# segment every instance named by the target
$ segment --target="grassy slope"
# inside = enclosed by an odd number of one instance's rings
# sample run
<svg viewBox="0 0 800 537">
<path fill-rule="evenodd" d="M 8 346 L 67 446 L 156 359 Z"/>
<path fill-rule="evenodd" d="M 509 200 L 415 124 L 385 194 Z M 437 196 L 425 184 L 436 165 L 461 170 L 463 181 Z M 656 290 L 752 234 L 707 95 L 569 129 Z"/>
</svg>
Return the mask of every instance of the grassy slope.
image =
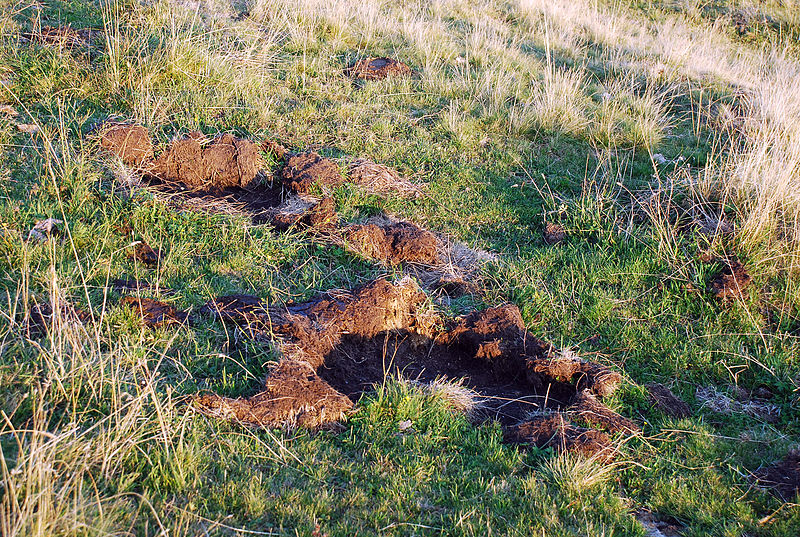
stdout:
<svg viewBox="0 0 800 537">
<path fill-rule="evenodd" d="M 711 268 L 695 257 L 707 240 L 694 233 L 675 234 L 675 255 L 658 242 L 657 226 L 630 199 L 653 182 L 654 169 L 646 146 L 670 159 L 683 155 L 695 168 L 704 166 L 712 134 L 694 121 L 695 95 L 670 82 L 656 88 L 670 95 L 654 112 L 643 87 L 625 87 L 626 74 L 583 62 L 555 46 L 551 49 L 502 3 L 481 12 L 524 38 L 476 31 L 475 12 L 460 4 L 436 8 L 451 41 L 430 34 L 414 43 L 407 34 L 353 29 L 354 21 L 335 22 L 264 8 L 243 21 L 173 12 L 163 3 L 142 7 L 130 2 L 104 19 L 100 3 L 47 1 L 41 10 L 5 2 L 0 57 L 5 101 L 24 113 L 16 122 L 41 124 L 40 135 L 19 134 L 10 118 L 0 121 L 3 163 L 0 204 L 4 332 L 0 378 L 4 417 L 0 442 L 8 469 L 0 519 L 9 534 L 231 533 L 230 526 L 285 535 L 320 533 L 408 535 L 644 535 L 633 513 L 643 507 L 683 527 L 685 535 L 797 535 L 800 512 L 750 484 L 749 473 L 782 457 L 798 434 L 796 300 L 784 280 L 766 270 L 755 273 L 758 288 L 747 301 L 722 308 L 704 290 Z M 367 156 L 429 181 L 431 196 L 414 203 L 370 197 L 344 187 L 335 194 L 347 218 L 387 209 L 502 255 L 487 280 L 488 302 L 514 301 L 534 334 L 620 368 L 628 381 L 613 402 L 619 410 L 644 424 L 644 436 L 625 443 L 621 466 L 610 472 L 544 453 L 504 446 L 497 425 L 471 426 L 442 403 L 392 382 L 365 401 L 340 432 L 248 431 L 192 414 L 182 397 L 205 388 L 233 395 L 255 392 L 274 358 L 269 350 L 215 325 L 147 332 L 103 289 L 108 277 L 145 276 L 179 291 L 167 299 L 184 308 L 197 307 L 210 296 L 234 291 L 254 293 L 272 301 L 304 298 L 331 287 L 350 287 L 385 270 L 297 233 L 278 235 L 235 218 L 177 211 L 143 192 L 129 199 L 113 177 L 114 162 L 99 153 L 87 133 L 91 124 L 111 114 L 136 117 L 163 141 L 187 129 L 273 137 L 297 147 L 317 147 L 325 154 Z M 19 329 L 29 299 L 47 300 L 54 290 L 104 319 L 85 333 L 71 325 L 51 339 L 25 339 Z M 92 56 L 20 40 L 36 16 L 47 24 L 97 27 L 115 20 L 117 41 Z M 775 425 L 741 413 L 723 414 L 702 407 L 694 392 L 703 385 L 723 390 L 769 388 L 782 414 Z M 395 53 L 430 76 L 417 80 L 370 83 L 359 89 L 339 74 L 348 60 L 366 54 Z M 535 89 L 555 67 L 580 70 L 575 121 L 552 120 Z M 694 408 L 693 418 L 674 421 L 649 406 L 640 383 L 666 381 Z M 69 236 L 41 246 L 20 241 L 22 232 L 45 215 L 68 221 Z M 124 256 L 131 239 L 144 239 L 167 252 L 158 271 L 145 270 Z M 545 219 L 561 221 L 571 232 L 567 244 L 547 248 L 540 236 Z M 631 103 L 610 112 L 600 96 L 606 87 L 624 88 Z M 657 21 L 665 14 L 651 5 L 625 8 Z M 762 307 L 780 301 L 787 312 L 770 323 Z M 397 422 L 413 419 L 414 433 L 398 434 Z M 707 87 L 724 97 L 733 90 L 712 80 Z M 530 56 L 501 52 L 507 39 Z M 653 118 L 657 126 L 637 136 L 635 126 Z M 586 54 L 602 56 L 601 45 L 584 44 Z M 452 305 L 457 312 L 475 305 L 464 298 Z M 467 69 L 455 59 L 473 50 Z M 123 221 L 132 225 L 132 236 L 118 231 Z M 419 43 L 440 47 L 432 57 Z M 675 194 L 677 207 L 691 203 Z"/>
</svg>

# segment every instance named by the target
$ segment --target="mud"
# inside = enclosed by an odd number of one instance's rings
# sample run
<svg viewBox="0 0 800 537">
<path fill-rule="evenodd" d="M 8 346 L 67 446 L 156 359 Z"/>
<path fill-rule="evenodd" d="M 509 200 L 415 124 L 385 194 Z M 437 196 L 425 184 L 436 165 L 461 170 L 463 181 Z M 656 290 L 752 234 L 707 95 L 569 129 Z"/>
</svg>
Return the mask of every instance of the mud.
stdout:
<svg viewBox="0 0 800 537">
<path fill-rule="evenodd" d="M 139 168 L 154 158 L 153 145 L 147 129 L 140 125 L 124 123 L 108 122 L 100 127 L 100 148 L 112 153 L 119 157 L 125 165 Z"/>
<path fill-rule="evenodd" d="M 175 141 L 153 161 L 147 173 L 165 182 L 178 182 L 192 189 L 219 192 L 232 187 L 247 189 L 256 186 L 259 179 L 259 173 L 264 165 L 257 145 L 247 140 L 237 138 L 227 133 L 219 136 L 204 145 L 205 138 L 201 135 L 190 135 Z"/>
<path fill-rule="evenodd" d="M 551 245 L 555 245 L 564 242 L 567 237 L 566 229 L 559 224 L 550 222 L 546 224 L 543 236 L 546 244 Z"/>
<path fill-rule="evenodd" d="M 710 289 L 713 295 L 718 299 L 724 302 L 745 298 L 747 289 L 752 284 L 752 278 L 744 266 L 739 261 L 733 260 L 724 266 L 710 282 Z"/>
<path fill-rule="evenodd" d="M 140 315 L 145 326 L 152 328 L 182 324 L 188 320 L 188 314 L 178 310 L 174 307 L 163 302 L 147 298 L 141 298 L 129 295 L 122 298 L 119 303 L 123 306 L 130 308 Z"/>
<path fill-rule="evenodd" d="M 383 196 L 394 195 L 406 199 L 416 199 L 422 197 L 424 190 L 423 185 L 412 182 L 395 170 L 383 165 L 375 163 L 365 159 L 355 159 L 349 166 L 349 179 L 369 193 Z"/>
<path fill-rule="evenodd" d="M 755 475 L 759 484 L 770 489 L 778 497 L 787 502 L 794 501 L 800 493 L 800 449 L 795 449 L 788 454 L 785 458 L 771 466 L 759 470 Z"/>
<path fill-rule="evenodd" d="M 153 248 L 143 241 L 137 241 L 134 245 L 133 249 L 128 252 L 128 257 L 141 263 L 148 267 L 153 268 L 158 265 L 162 257 L 161 250 Z"/>
<path fill-rule="evenodd" d="M 355 224 L 347 226 L 344 230 L 345 239 L 349 247 L 365 257 L 378 260 L 386 264 L 395 265 L 405 262 L 433 265 L 439 262 L 439 241 L 435 234 L 409 222 L 399 221 L 382 221 L 376 218 L 375 223 Z"/>
<path fill-rule="evenodd" d="M 314 152 L 307 152 L 290 156 L 281 172 L 281 176 L 284 187 L 299 194 L 309 193 L 314 185 L 321 187 L 334 187 L 340 185 L 344 180 L 337 165 L 333 160 L 325 158 Z"/>
<path fill-rule="evenodd" d="M 259 323 L 276 337 L 283 358 L 269 378 L 264 392 L 247 399 L 229 399 L 207 395 L 195 401 L 202 411 L 219 416 L 228 416 L 246 423 L 270 427 L 309 423 L 316 427 L 337 420 L 365 393 L 392 376 L 424 385 L 451 382 L 481 401 L 475 419 L 496 419 L 510 431 L 509 438 L 593 454 L 609 446 L 608 434 L 568 424 L 557 426 L 551 422 L 547 441 L 520 428 L 520 423 L 531 422 L 531 415 L 547 409 L 560 412 L 557 419 L 566 420 L 572 415 L 613 432 L 637 433 L 637 425 L 604 406 L 591 392 L 609 393 L 617 384 L 604 380 L 617 376 L 601 365 L 561 356 L 553 347 L 527 332 L 516 306 L 503 306 L 473 313 L 467 317 L 446 322 L 428 309 L 426 296 L 414 281 L 407 278 L 395 283 L 380 279 L 351 291 L 329 292 L 307 302 L 266 310 L 258 299 L 235 297 L 215 300 L 212 308 L 240 323 Z M 315 404 L 308 393 L 323 393 L 324 400 Z"/>
<path fill-rule="evenodd" d="M 691 416 L 691 410 L 688 404 L 679 398 L 668 388 L 662 384 L 656 383 L 651 383 L 644 386 L 648 393 L 648 397 L 657 408 L 666 414 L 675 418 L 685 418 Z"/>
<path fill-rule="evenodd" d="M 345 69 L 345 74 L 349 77 L 366 80 L 381 80 L 390 77 L 412 76 L 413 72 L 411 68 L 405 64 L 396 60 L 385 57 L 370 57 L 358 61 L 351 66 Z"/>
<path fill-rule="evenodd" d="M 599 430 L 583 428 L 566 421 L 561 413 L 550 413 L 534 417 L 529 420 L 514 426 L 507 431 L 506 438 L 509 442 L 524 444 L 533 444 L 540 448 L 552 448 L 557 451 L 574 453 L 588 457 L 594 457 L 600 460 L 610 460 L 613 456 L 612 442 L 608 434 Z"/>
</svg>

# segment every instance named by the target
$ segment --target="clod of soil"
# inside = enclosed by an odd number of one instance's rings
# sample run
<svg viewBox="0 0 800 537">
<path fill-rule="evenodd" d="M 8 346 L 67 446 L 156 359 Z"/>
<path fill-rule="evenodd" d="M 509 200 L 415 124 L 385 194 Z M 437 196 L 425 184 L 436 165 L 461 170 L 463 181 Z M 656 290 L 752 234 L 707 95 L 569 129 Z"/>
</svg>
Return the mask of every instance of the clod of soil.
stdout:
<svg viewBox="0 0 800 537">
<path fill-rule="evenodd" d="M 288 151 L 284 146 L 279 143 L 268 139 L 266 139 L 261 142 L 261 149 L 266 153 L 270 153 L 274 155 L 277 160 L 283 160 L 288 152 Z"/>
<path fill-rule="evenodd" d="M 153 163 L 147 173 L 162 181 L 181 183 L 192 189 L 214 192 L 219 192 L 231 187 L 249 188 L 255 186 L 263 165 L 258 146 L 248 140 L 240 139 L 226 133 L 216 138 L 206 145 L 200 143 L 205 140 L 196 136 L 190 136 L 174 141 Z"/>
<path fill-rule="evenodd" d="M 411 68 L 405 64 L 394 59 L 386 57 L 371 57 L 360 60 L 345 70 L 345 74 L 353 78 L 368 80 L 379 80 L 395 76 L 410 76 L 413 72 Z"/>
<path fill-rule="evenodd" d="M 120 300 L 120 304 L 124 306 L 132 309 L 140 315 L 145 325 L 151 328 L 181 324 L 187 321 L 188 317 L 187 313 L 178 310 L 174 307 L 163 302 L 147 298 L 141 298 L 133 296 L 125 296 Z"/>
<path fill-rule="evenodd" d="M 578 393 L 568 410 L 568 414 L 574 417 L 578 420 L 595 427 L 599 427 L 611 433 L 621 432 L 634 433 L 640 432 L 639 427 L 629 419 L 618 414 L 596 399 L 587 389 Z"/>
<path fill-rule="evenodd" d="M 550 222 L 548 222 L 545 227 L 544 234 L 544 240 L 549 245 L 556 245 L 566 240 L 567 235 L 566 230 L 562 225 Z"/>
<path fill-rule="evenodd" d="M 396 221 L 378 221 L 378 223 L 355 224 L 348 226 L 343 230 L 349 247 L 368 258 L 376 259 L 384 263 L 394 265 L 404 262 L 409 262 L 433 265 L 439 262 L 439 241 L 434 234 L 410 222 Z"/>
<path fill-rule="evenodd" d="M 154 249 L 146 243 L 142 241 L 139 241 L 134 244 L 133 250 L 128 252 L 129 257 L 143 264 L 148 267 L 156 267 L 161 259 L 162 255 L 160 249 Z"/>
<path fill-rule="evenodd" d="M 48 303 L 36 303 L 31 306 L 28 316 L 24 323 L 24 329 L 30 337 L 40 337 L 46 335 L 53 328 L 54 314 L 52 306 Z M 81 323 L 85 323 L 91 319 L 91 314 L 68 303 L 63 303 L 58 310 L 59 314 L 58 319 L 62 321 L 76 321 Z"/>
<path fill-rule="evenodd" d="M 219 319 L 251 327 L 257 326 L 262 327 L 268 323 L 269 315 L 267 303 L 260 298 L 255 296 L 242 294 L 236 294 L 217 297 L 207 302 L 200 310 L 200 314 L 209 314 Z"/>
<path fill-rule="evenodd" d="M 733 260 L 718 273 L 710 282 L 710 289 L 716 298 L 723 301 L 728 301 L 745 298 L 746 289 L 752 284 L 752 278 L 744 267 L 740 262 Z"/>
<path fill-rule="evenodd" d="M 644 386 L 647 390 L 649 399 L 664 413 L 676 418 L 685 418 L 691 416 L 691 410 L 688 404 L 679 398 L 668 388 L 662 384 L 658 383 L 651 383 Z"/>
<path fill-rule="evenodd" d="M 295 226 L 304 226 L 322 229 L 335 227 L 337 220 L 336 207 L 334 199 L 329 197 L 320 198 L 304 195 L 291 195 L 279 206 L 272 211 L 271 223 L 279 230 L 285 230 Z"/>
<path fill-rule="evenodd" d="M 507 440 L 516 443 L 533 444 L 541 448 L 551 447 L 557 451 L 577 453 L 586 457 L 594 457 L 600 460 L 609 460 L 613 454 L 611 439 L 606 433 L 595 429 L 589 429 L 576 426 L 565 420 L 561 413 L 551 413 L 542 416 L 538 416 L 513 427 L 508 431 L 506 436 Z"/>
<path fill-rule="evenodd" d="M 349 176 L 351 180 L 369 193 L 385 196 L 392 195 L 408 199 L 416 199 L 423 195 L 423 185 L 413 183 L 398 172 L 386 166 L 363 159 L 357 159 L 349 165 Z"/>
<path fill-rule="evenodd" d="M 341 421 L 354 404 L 317 375 L 313 368 L 304 361 L 284 360 L 270 373 L 263 391 L 249 398 L 232 399 L 210 394 L 199 397 L 194 402 L 197 408 L 209 415 L 261 427 L 280 427 L 291 428 L 300 426 L 314 429 L 329 424 Z"/>
<path fill-rule="evenodd" d="M 308 193 L 315 184 L 324 187 L 335 187 L 342 183 L 344 179 L 341 174 L 338 166 L 333 160 L 322 157 L 314 151 L 290 156 L 281 172 L 282 183 L 286 188 L 297 193 Z"/>
<path fill-rule="evenodd" d="M 800 448 L 790 452 L 785 458 L 771 466 L 760 470 L 755 475 L 759 484 L 769 488 L 779 497 L 784 501 L 792 501 L 800 492 Z"/>
<path fill-rule="evenodd" d="M 123 123 L 109 122 L 100 127 L 100 147 L 118 156 L 126 166 L 139 167 L 151 160 L 154 156 L 151 138 L 146 128 L 140 125 Z"/>
</svg>

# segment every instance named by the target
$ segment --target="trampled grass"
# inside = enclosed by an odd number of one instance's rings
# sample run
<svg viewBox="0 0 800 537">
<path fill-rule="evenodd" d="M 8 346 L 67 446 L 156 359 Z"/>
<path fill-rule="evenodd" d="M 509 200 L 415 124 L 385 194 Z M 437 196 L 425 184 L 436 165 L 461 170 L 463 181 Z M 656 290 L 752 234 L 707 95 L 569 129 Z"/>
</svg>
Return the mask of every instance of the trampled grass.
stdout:
<svg viewBox="0 0 800 537">
<path fill-rule="evenodd" d="M 800 162 L 799 6 L 794 2 L 419 1 L 406 3 L 293 0 L 224 1 L 0 0 L 0 266 L 3 272 L 0 305 L 0 535 L 647 535 L 641 520 L 655 519 L 686 535 L 798 535 L 798 498 L 776 498 L 753 477 L 795 448 L 800 430 L 798 239 Z M 302 300 L 329 289 L 346 289 L 402 269 L 380 266 L 300 229 L 281 234 L 238 215 L 190 211 L 129 183 L 138 176 L 99 148 L 93 128 L 108 116 L 138 121 L 162 144 L 190 130 L 272 140 L 339 159 L 344 172 L 352 158 L 371 158 L 427 186 L 419 199 L 374 196 L 346 183 L 333 192 L 341 219 L 350 221 L 387 211 L 497 255 L 481 277 L 481 292 L 436 304 L 454 315 L 509 301 L 518 305 L 532 334 L 620 371 L 625 381 L 609 404 L 642 426 L 641 436 L 615 438 L 619 452 L 613 465 L 505 443 L 499 423 L 472 424 L 462 411 L 475 402 L 454 383 L 424 387 L 390 378 L 361 400 L 348 420 L 335 430 L 255 430 L 196 413 L 189 397 L 207 390 L 234 397 L 256 393 L 277 357 L 275 349 L 230 326 L 205 320 L 191 326 L 146 329 L 108 284 L 117 277 L 140 277 L 160 286 L 152 295 L 191 312 L 215 295 L 247 292 L 273 303 Z M 342 70 L 359 58 L 386 55 L 405 61 L 418 73 L 413 77 L 354 83 Z M 745 264 L 754 281 L 743 296 L 724 304 L 713 296 L 709 285 L 724 259 L 733 256 Z M 691 406 L 691 417 L 671 418 L 649 402 L 644 384 L 664 383 Z M 99 29 L 91 45 L 37 40 L 43 26 Z M 43 242 L 24 240 L 36 222 L 48 217 L 63 220 L 59 236 Z M 165 253 L 153 269 L 126 255 L 139 239 Z M 57 310 L 49 326 L 31 330 L 32 313 L 45 302 Z M 547 222 L 564 226 L 566 241 L 549 246 L 542 236 Z M 737 404 L 710 405 L 708 392 Z"/>
</svg>

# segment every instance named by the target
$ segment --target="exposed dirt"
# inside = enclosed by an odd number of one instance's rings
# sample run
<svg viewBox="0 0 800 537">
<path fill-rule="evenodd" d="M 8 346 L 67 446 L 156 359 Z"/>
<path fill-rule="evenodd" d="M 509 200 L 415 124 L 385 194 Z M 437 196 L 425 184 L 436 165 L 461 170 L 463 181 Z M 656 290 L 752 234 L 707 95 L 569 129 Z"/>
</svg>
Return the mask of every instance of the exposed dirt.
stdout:
<svg viewBox="0 0 800 537">
<path fill-rule="evenodd" d="M 140 315 L 144 324 L 151 328 L 181 324 L 187 321 L 188 317 L 187 313 L 178 310 L 174 307 L 163 302 L 148 298 L 142 298 L 128 295 L 122 298 L 119 303 L 124 306 L 132 309 Z"/>
<path fill-rule="evenodd" d="M 270 374 L 266 381 L 264 390 L 249 398 L 232 399 L 210 394 L 195 398 L 195 404 L 201 411 L 219 418 L 228 419 L 255 426 L 278 427 L 292 428 L 298 426 L 314 428 L 341 421 L 353 405 L 351 401 L 317 376 L 312 367 L 304 361 L 282 360 Z"/>
<path fill-rule="evenodd" d="M 392 195 L 408 199 L 415 199 L 421 197 L 424 191 L 423 185 L 412 182 L 395 170 L 381 164 L 375 163 L 365 159 L 357 159 L 349 164 L 349 176 L 352 181 L 363 188 L 366 192 L 383 196 Z"/>
<path fill-rule="evenodd" d="M 545 227 L 543 236 L 545 241 L 548 245 L 556 245 L 566 240 L 567 236 L 566 229 L 562 225 L 550 222 L 548 222 Z"/>
<path fill-rule="evenodd" d="M 668 388 L 662 384 L 658 383 L 650 383 L 644 386 L 647 390 L 649 399 L 663 412 L 675 418 L 685 418 L 691 416 L 691 410 L 688 404 L 679 398 Z"/>
<path fill-rule="evenodd" d="M 613 455 L 612 444 L 609 435 L 602 431 L 576 426 L 565 419 L 561 413 L 554 412 L 540 415 L 512 427 L 508 430 L 506 436 L 508 441 L 524 444 L 533 444 L 541 448 L 551 447 L 557 451 L 576 453 L 588 457 L 595 457 L 600 460 L 609 460 Z"/>
<path fill-rule="evenodd" d="M 266 153 L 270 153 L 275 156 L 275 158 L 279 160 L 283 160 L 287 155 L 288 151 L 284 146 L 279 143 L 268 139 L 266 139 L 261 142 L 261 149 Z"/>
<path fill-rule="evenodd" d="M 514 305 L 493 308 L 445 323 L 426 307 L 426 296 L 411 278 L 394 283 L 381 279 L 351 291 L 330 292 L 310 301 L 265 311 L 261 302 L 251 297 L 224 297 L 207 306 L 240 323 L 258 323 L 279 339 L 278 346 L 284 357 L 270 376 L 265 391 L 251 398 L 234 400 L 208 395 L 197 400 L 198 408 L 207 412 L 262 426 L 283 426 L 306 422 L 316 426 L 339 419 L 349 406 L 341 403 L 340 395 L 353 402 L 391 375 L 426 385 L 451 380 L 480 399 L 481 417 L 496 419 L 512 431 L 509 437 L 554 445 L 549 437 L 555 437 L 561 447 L 594 454 L 610 445 L 606 433 L 550 422 L 547 441 L 518 431 L 518 423 L 530 420 L 530 414 L 550 409 L 567 411 L 557 416 L 562 422 L 570 413 L 610 431 L 638 432 L 638 426 L 606 407 L 589 392 L 610 393 L 620 377 L 603 366 L 564 356 L 526 331 L 519 311 Z M 324 400 L 315 404 L 309 393 L 323 393 Z"/>
<path fill-rule="evenodd" d="M 736 260 L 732 260 L 722 268 L 714 278 L 710 282 L 710 287 L 711 291 L 716 298 L 722 301 L 729 301 L 739 299 L 743 299 L 746 295 L 746 291 L 752 282 L 752 278 L 742 264 Z"/>
<path fill-rule="evenodd" d="M 199 313 L 213 316 L 224 321 L 228 321 L 251 328 L 264 329 L 269 323 L 269 312 L 267 303 L 258 297 L 250 295 L 238 294 L 218 297 L 209 301 L 200 309 Z"/>
<path fill-rule="evenodd" d="M 409 76 L 413 74 L 412 69 L 405 64 L 394 59 L 386 57 L 370 57 L 358 61 L 354 64 L 345 70 L 345 74 L 353 78 L 357 78 L 367 80 L 379 80 L 395 76 Z"/>
<path fill-rule="evenodd" d="M 209 143 L 203 144 L 205 140 L 201 135 L 190 135 L 175 141 L 153 161 L 147 173 L 165 182 L 179 182 L 191 189 L 218 192 L 233 187 L 248 188 L 256 186 L 259 178 L 259 172 L 264 165 L 257 145 L 247 140 L 237 138 L 230 134 L 226 133 L 217 137 Z"/>
<path fill-rule="evenodd" d="M 331 197 L 318 198 L 306 195 L 290 195 L 283 203 L 272 211 L 271 222 L 278 230 L 285 230 L 295 226 L 305 226 L 319 229 L 334 228 L 338 220 L 335 201 Z"/>
<path fill-rule="evenodd" d="M 68 303 L 61 304 L 61 306 L 56 310 L 60 313 L 54 319 L 54 310 L 50 303 L 35 303 L 30 308 L 29 313 L 23 324 L 24 330 L 29 337 L 41 337 L 47 334 L 53 327 L 57 332 L 60 328 L 57 323 L 54 327 L 54 322 L 73 321 L 85 323 L 91 319 L 91 314 L 88 312 Z"/>
<path fill-rule="evenodd" d="M 324 187 L 334 187 L 340 185 L 344 180 L 337 165 L 333 160 L 325 158 L 314 152 L 290 155 L 281 173 L 283 184 L 286 188 L 299 194 L 309 193 L 313 185 Z"/>
<path fill-rule="evenodd" d="M 379 260 L 384 263 L 394 265 L 404 262 L 409 262 L 433 265 L 439 261 L 439 241 L 433 233 L 423 229 L 413 223 L 401 221 L 377 221 L 377 223 L 353 224 L 344 228 L 344 233 L 348 246 L 366 257 Z"/>
<path fill-rule="evenodd" d="M 141 263 L 148 267 L 152 268 L 157 266 L 162 257 L 161 251 L 158 249 L 154 249 L 146 243 L 142 241 L 138 241 L 134 245 L 133 249 L 128 252 L 128 257 Z"/>
<path fill-rule="evenodd" d="M 769 488 L 784 501 L 793 501 L 800 492 L 800 449 L 795 449 L 788 454 L 785 458 L 773 465 L 756 472 L 756 478 L 759 484 Z"/>
<path fill-rule="evenodd" d="M 149 134 L 146 128 L 140 125 L 124 123 L 108 122 L 100 127 L 100 147 L 118 156 L 125 165 L 139 168 L 154 158 L 153 145 Z"/>
</svg>

